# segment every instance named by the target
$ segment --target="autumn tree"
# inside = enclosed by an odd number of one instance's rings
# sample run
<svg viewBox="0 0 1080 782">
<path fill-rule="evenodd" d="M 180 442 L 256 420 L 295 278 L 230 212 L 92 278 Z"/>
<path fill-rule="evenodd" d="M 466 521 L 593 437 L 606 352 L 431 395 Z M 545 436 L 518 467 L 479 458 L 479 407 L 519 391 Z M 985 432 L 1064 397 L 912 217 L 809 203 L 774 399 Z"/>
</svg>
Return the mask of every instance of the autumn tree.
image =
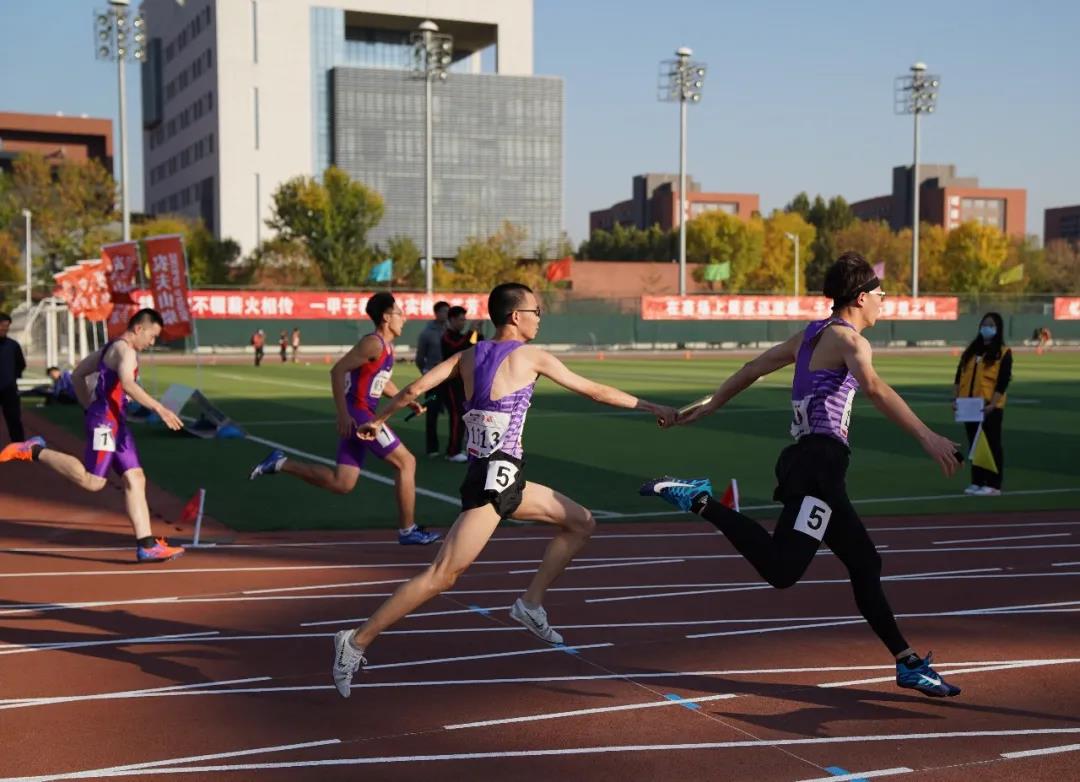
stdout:
<svg viewBox="0 0 1080 782">
<path fill-rule="evenodd" d="M 756 268 L 761 264 L 764 235 L 762 221 L 756 218 L 748 222 L 720 211 L 710 211 L 696 217 L 686 223 L 687 261 L 702 264 L 731 262 L 731 273 L 728 283 L 729 289 L 736 290 L 744 288 Z M 695 272 L 695 280 L 703 273 L 700 269 Z"/>
</svg>

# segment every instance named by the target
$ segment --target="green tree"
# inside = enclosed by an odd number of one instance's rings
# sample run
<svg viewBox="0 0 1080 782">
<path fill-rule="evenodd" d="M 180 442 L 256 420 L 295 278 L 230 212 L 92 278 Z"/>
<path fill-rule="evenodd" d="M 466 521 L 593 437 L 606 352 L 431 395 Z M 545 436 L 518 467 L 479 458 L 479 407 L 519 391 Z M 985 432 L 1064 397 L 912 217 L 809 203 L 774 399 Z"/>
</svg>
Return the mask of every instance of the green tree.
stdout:
<svg viewBox="0 0 1080 782">
<path fill-rule="evenodd" d="M 1061 240 L 1049 242 L 1046 247 L 1041 260 L 1030 272 L 1029 290 L 1046 293 L 1065 294 L 1080 294 L 1080 245 Z"/>
<path fill-rule="evenodd" d="M 885 267 L 883 282 L 885 292 L 903 295 L 910 291 L 910 231 L 903 234 L 894 233 L 884 221 L 867 221 L 855 220 L 847 226 L 835 232 L 832 239 L 837 256 L 847 251 L 856 251 L 863 255 L 873 265 L 884 263 Z"/>
<path fill-rule="evenodd" d="M 308 254 L 316 263 L 326 284 L 332 287 L 363 285 L 376 255 L 367 242 L 367 235 L 380 221 L 384 212 L 383 198 L 360 182 L 353 181 L 342 169 L 332 166 L 324 171 L 322 183 L 310 177 L 296 177 L 281 184 L 273 195 L 273 216 L 267 223 L 283 240 L 303 242 Z"/>
<path fill-rule="evenodd" d="M 422 288 L 427 280 L 422 262 L 422 253 L 413 240 L 406 236 L 395 236 L 388 241 L 386 253 L 379 253 L 380 259 L 389 258 L 393 260 L 394 278 L 395 283 L 402 286 L 413 288 Z"/>
<path fill-rule="evenodd" d="M 440 265 L 435 268 L 436 283 L 442 288 L 466 291 L 486 291 L 503 282 L 520 282 L 540 291 L 549 287 L 544 277 L 541 264 L 535 261 L 522 261 L 521 257 L 527 234 L 523 228 L 506 221 L 496 233 L 486 238 L 472 237 L 459 249 L 452 271 Z"/>
<path fill-rule="evenodd" d="M 799 236 L 800 254 L 800 291 L 806 294 L 807 249 L 813 246 L 817 230 L 796 212 L 774 211 L 772 215 L 762 221 L 763 233 L 762 262 L 748 274 L 747 285 L 750 289 L 778 293 L 794 293 L 794 245 L 788 234 Z"/>
<path fill-rule="evenodd" d="M 136 240 L 142 240 L 150 236 L 169 234 L 178 234 L 182 236 L 188 263 L 189 276 L 193 287 L 205 287 L 238 282 L 237 276 L 242 274 L 242 269 L 237 263 L 241 253 L 239 245 L 236 241 L 228 238 L 217 240 L 201 220 L 179 215 L 163 215 L 132 226 L 132 237 Z M 147 258 L 144 250 L 141 257 Z"/>
<path fill-rule="evenodd" d="M 267 289 L 282 288 L 326 288 L 320 267 L 309 254 L 303 242 L 276 237 L 262 242 L 243 262 L 234 277 L 236 282 Z"/>
<path fill-rule="evenodd" d="M 807 255 L 806 278 L 808 289 L 820 290 L 823 284 L 825 270 L 839 253 L 834 240 L 834 234 L 852 224 L 856 219 L 845 199 L 840 196 L 834 196 L 827 201 L 819 194 L 811 201 L 804 191 L 798 195 L 785 207 L 785 211 L 798 213 L 816 229 L 816 238 Z"/>
<path fill-rule="evenodd" d="M 967 222 L 949 232 L 946 240 L 943 260 L 949 276 L 948 290 L 965 293 L 977 293 L 997 290 L 1000 273 L 1009 253 L 1007 237 L 997 227 L 971 222 Z"/>
<path fill-rule="evenodd" d="M 740 290 L 746 287 L 753 272 L 761 264 L 764 236 L 762 221 L 758 218 L 746 222 L 720 211 L 709 211 L 686 223 L 687 261 L 702 264 L 731 262 L 731 273 L 727 287 L 732 290 Z M 694 271 L 694 280 L 703 281 L 704 270 L 700 268 Z"/>
<path fill-rule="evenodd" d="M 588 240 L 582 243 L 576 256 L 582 260 L 609 260 L 624 261 L 643 260 L 666 261 L 674 257 L 675 232 L 662 231 L 659 225 L 655 224 L 648 229 L 644 230 L 631 226 L 616 225 L 610 232 L 600 229 L 593 232 Z"/>
</svg>

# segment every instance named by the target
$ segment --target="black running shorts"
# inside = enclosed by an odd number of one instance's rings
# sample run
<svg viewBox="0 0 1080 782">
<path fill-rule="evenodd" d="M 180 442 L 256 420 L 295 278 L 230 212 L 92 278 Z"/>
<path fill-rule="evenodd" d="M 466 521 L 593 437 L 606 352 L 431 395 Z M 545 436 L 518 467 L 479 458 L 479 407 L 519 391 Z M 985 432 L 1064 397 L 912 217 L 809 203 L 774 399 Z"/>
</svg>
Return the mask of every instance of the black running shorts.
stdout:
<svg viewBox="0 0 1080 782">
<path fill-rule="evenodd" d="M 484 506 L 490 503 L 503 518 L 511 517 L 518 508 L 521 502 L 526 481 L 524 475 L 524 461 L 501 452 L 496 452 L 489 457 L 470 461 L 466 476 L 460 488 L 460 493 L 463 511 Z"/>
</svg>

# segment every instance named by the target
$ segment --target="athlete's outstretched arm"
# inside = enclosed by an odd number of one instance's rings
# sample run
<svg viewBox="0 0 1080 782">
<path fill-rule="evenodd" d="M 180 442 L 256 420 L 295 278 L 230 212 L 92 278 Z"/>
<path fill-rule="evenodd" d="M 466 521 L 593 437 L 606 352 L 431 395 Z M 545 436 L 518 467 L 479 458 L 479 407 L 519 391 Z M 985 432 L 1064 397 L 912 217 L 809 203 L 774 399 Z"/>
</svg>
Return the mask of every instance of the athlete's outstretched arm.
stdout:
<svg viewBox="0 0 1080 782">
<path fill-rule="evenodd" d="M 681 425 L 688 424 L 710 415 L 762 377 L 789 365 L 795 361 L 803 333 L 798 332 L 784 342 L 774 346 L 748 362 L 722 384 L 706 404 L 696 407 L 684 415 L 680 415 L 677 423 Z"/>
<path fill-rule="evenodd" d="M 671 407 L 657 404 L 636 397 L 613 387 L 598 383 L 578 375 L 566 367 L 558 358 L 544 350 L 537 350 L 535 368 L 538 374 L 548 378 L 559 385 L 596 402 L 620 408 L 640 410 L 656 415 L 663 427 L 674 421 L 676 413 Z"/>
<path fill-rule="evenodd" d="M 961 464 L 956 458 L 958 444 L 930 430 L 916 415 L 895 390 L 879 377 L 872 365 L 872 352 L 869 342 L 859 334 L 851 332 L 841 334 L 841 353 L 849 370 L 859 383 L 860 388 L 879 411 L 915 438 L 926 453 L 938 463 L 947 477 L 951 477 Z"/>
<path fill-rule="evenodd" d="M 456 375 L 461 357 L 467 350 L 453 355 L 422 375 L 395 395 L 388 406 L 373 420 L 357 428 L 357 436 L 361 439 L 369 440 L 374 438 L 387 420 L 398 411 L 408 406 L 416 405 L 419 398 L 442 383 Z"/>
<path fill-rule="evenodd" d="M 160 417 L 167 427 L 175 431 L 182 428 L 183 424 L 179 417 L 153 397 L 140 386 L 136 380 L 137 358 L 136 351 L 124 342 L 118 342 L 119 362 L 117 369 L 122 388 L 128 397 L 154 412 Z"/>
</svg>

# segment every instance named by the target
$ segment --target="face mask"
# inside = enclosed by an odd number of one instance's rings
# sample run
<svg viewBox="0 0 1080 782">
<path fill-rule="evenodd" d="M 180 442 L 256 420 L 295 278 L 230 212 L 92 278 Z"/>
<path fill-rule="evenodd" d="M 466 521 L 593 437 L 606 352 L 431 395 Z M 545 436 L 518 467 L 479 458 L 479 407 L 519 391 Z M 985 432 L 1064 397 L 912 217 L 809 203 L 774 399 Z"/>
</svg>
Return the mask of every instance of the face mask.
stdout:
<svg viewBox="0 0 1080 782">
<path fill-rule="evenodd" d="M 993 339 L 996 335 L 997 331 L 996 327 L 992 326 L 982 326 L 979 330 L 980 334 L 984 340 L 988 341 Z"/>
</svg>

